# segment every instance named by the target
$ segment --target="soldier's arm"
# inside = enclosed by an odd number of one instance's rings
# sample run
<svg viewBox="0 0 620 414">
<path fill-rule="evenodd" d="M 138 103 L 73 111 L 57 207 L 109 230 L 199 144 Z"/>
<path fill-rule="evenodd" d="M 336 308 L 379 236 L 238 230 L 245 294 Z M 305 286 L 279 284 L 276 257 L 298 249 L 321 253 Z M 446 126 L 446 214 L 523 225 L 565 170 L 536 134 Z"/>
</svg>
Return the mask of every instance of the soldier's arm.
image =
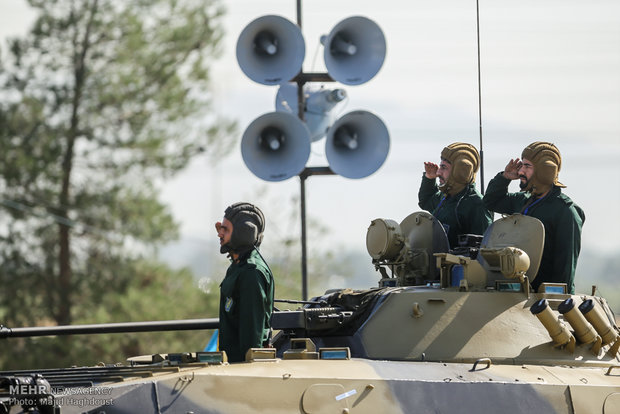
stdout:
<svg viewBox="0 0 620 414">
<path fill-rule="evenodd" d="M 434 210 L 438 203 L 440 193 L 436 184 L 436 180 L 427 178 L 425 173 L 423 174 L 421 183 L 420 188 L 418 193 L 419 207 L 430 212 Z"/>
<path fill-rule="evenodd" d="M 520 205 L 522 205 L 524 196 L 520 193 L 508 193 L 508 185 L 510 184 L 511 180 L 504 177 L 503 172 L 500 172 L 490 181 L 483 199 L 484 206 L 491 211 L 503 214 L 511 214 L 519 211 Z"/>
</svg>

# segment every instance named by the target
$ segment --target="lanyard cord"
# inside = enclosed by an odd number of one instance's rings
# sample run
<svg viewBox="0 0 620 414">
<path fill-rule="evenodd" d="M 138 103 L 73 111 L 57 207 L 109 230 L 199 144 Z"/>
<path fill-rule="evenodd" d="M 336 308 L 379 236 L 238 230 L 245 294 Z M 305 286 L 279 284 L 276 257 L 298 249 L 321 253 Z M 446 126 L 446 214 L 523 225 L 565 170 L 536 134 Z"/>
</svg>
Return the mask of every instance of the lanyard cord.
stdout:
<svg viewBox="0 0 620 414">
<path fill-rule="evenodd" d="M 466 194 L 466 192 L 464 192 L 462 196 L 459 199 L 456 205 L 454 210 L 458 228 L 459 228 L 459 231 L 463 230 L 459 219 L 458 210 L 460 203 L 465 196 Z"/>
<path fill-rule="evenodd" d="M 526 206 L 525 207 L 523 210 L 523 215 L 527 215 L 529 209 L 544 199 L 549 195 L 549 193 L 543 197 L 537 199 L 533 202 Z"/>
<path fill-rule="evenodd" d="M 460 229 L 461 228 L 461 224 L 458 215 L 458 208 L 460 204 L 460 203 L 466 194 L 466 192 L 464 192 L 459 199 L 456 204 L 454 211 L 455 211 L 455 216 L 457 221 L 457 225 Z M 438 212 L 443 203 L 449 195 L 444 195 L 440 201 L 440 202 L 431 215 L 435 216 Z"/>
<path fill-rule="evenodd" d="M 440 201 L 440 202 L 431 215 L 436 216 L 436 214 L 440 209 L 444 201 L 447 197 L 447 195 L 444 195 Z"/>
</svg>

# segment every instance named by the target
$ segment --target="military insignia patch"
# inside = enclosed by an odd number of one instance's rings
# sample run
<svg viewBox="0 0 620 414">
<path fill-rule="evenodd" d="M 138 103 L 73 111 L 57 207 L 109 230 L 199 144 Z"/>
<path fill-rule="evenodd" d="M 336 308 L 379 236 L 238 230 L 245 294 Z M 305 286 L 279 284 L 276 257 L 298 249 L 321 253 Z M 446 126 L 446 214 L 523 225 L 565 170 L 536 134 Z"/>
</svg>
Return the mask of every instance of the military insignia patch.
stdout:
<svg viewBox="0 0 620 414">
<path fill-rule="evenodd" d="M 233 299 L 231 297 L 227 297 L 225 303 L 225 311 L 228 312 L 229 312 L 232 307 L 233 303 Z"/>
</svg>

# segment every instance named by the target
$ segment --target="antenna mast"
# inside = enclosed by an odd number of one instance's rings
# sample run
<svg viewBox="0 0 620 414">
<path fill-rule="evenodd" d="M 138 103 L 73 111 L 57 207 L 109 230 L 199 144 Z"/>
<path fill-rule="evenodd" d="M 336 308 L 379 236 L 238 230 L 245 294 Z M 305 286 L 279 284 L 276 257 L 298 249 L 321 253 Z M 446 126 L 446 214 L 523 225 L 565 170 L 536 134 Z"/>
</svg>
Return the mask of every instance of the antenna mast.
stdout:
<svg viewBox="0 0 620 414">
<path fill-rule="evenodd" d="M 477 65 L 478 75 L 478 99 L 479 121 L 479 126 L 480 168 L 480 176 L 481 192 L 484 196 L 484 161 L 483 148 L 482 125 L 481 98 L 481 80 L 480 47 L 480 34 L 479 11 L 479 0 L 476 0 L 476 8 L 477 30 L 477 59 L 478 67 Z"/>
</svg>

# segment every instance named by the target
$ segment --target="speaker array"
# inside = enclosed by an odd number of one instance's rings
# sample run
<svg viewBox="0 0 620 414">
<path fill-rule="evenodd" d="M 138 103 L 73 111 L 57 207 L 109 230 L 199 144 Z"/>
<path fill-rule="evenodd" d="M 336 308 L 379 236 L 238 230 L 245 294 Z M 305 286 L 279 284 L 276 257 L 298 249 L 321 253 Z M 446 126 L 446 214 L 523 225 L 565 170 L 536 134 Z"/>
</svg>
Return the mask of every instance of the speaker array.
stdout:
<svg viewBox="0 0 620 414">
<path fill-rule="evenodd" d="M 299 27 L 285 18 L 269 14 L 254 20 L 240 34 L 236 47 L 237 60 L 243 72 L 256 83 L 279 86 L 275 104 L 277 111 L 263 115 L 252 122 L 244 133 L 241 144 L 243 160 L 253 174 L 266 181 L 283 181 L 302 172 L 309 158 L 311 143 L 326 137 L 326 157 L 333 172 L 348 178 L 363 178 L 373 173 L 384 163 L 389 151 L 389 133 L 381 119 L 368 111 L 353 111 L 336 120 L 332 110 L 347 97 L 345 89 L 313 88 L 306 84 L 303 88 L 304 100 L 304 123 L 298 117 L 298 88 L 296 83 L 288 82 L 301 73 L 305 52 L 305 43 Z M 384 62 L 386 51 L 385 37 L 377 24 L 365 17 L 355 16 L 339 22 L 328 35 L 322 36 L 321 41 L 324 47 L 324 61 L 331 79 L 347 85 L 357 85 L 367 82 L 377 74 Z"/>
</svg>

